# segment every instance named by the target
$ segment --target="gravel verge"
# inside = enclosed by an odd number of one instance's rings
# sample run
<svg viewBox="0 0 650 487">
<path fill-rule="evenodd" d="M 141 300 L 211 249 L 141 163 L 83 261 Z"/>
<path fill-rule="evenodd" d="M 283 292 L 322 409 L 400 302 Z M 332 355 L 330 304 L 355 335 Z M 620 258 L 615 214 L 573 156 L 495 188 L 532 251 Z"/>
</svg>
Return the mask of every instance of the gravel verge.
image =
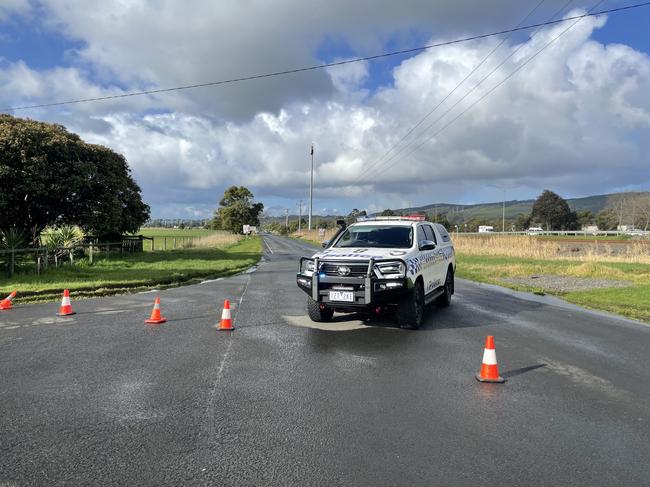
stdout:
<svg viewBox="0 0 650 487">
<path fill-rule="evenodd" d="M 581 291 L 601 288 L 626 287 L 632 284 L 627 281 L 585 278 L 550 275 L 531 275 L 533 276 L 503 278 L 502 281 L 513 284 L 536 288 L 540 288 L 546 291 L 561 293 L 576 291 Z"/>
</svg>

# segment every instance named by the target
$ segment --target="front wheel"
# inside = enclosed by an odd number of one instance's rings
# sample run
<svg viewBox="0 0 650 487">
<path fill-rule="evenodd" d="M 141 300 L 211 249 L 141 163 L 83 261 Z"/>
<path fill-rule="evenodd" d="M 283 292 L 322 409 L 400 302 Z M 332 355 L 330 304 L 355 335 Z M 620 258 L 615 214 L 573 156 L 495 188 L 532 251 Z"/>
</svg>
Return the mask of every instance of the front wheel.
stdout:
<svg viewBox="0 0 650 487">
<path fill-rule="evenodd" d="M 417 281 L 410 295 L 406 297 L 398 307 L 397 312 L 397 320 L 400 327 L 407 329 L 416 329 L 420 327 L 423 321 L 424 309 L 424 292 L 422 283 Z"/>
<path fill-rule="evenodd" d="M 308 315 L 312 321 L 317 322 L 327 322 L 331 320 L 334 313 L 333 309 L 329 308 L 322 304 L 314 300 L 310 296 L 307 299 L 307 307 Z"/>
</svg>

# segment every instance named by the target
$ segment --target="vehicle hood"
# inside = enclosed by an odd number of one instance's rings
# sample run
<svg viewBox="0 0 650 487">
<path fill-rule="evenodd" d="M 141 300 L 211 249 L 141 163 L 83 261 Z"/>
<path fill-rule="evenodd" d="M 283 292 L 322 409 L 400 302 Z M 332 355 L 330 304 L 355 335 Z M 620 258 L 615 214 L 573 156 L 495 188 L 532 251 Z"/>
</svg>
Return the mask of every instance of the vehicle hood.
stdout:
<svg viewBox="0 0 650 487">
<path fill-rule="evenodd" d="M 361 260 L 366 261 L 372 258 L 376 260 L 383 259 L 392 259 L 390 258 L 404 259 L 410 253 L 410 249 L 372 248 L 355 248 L 334 248 L 324 250 L 313 255 L 312 259 L 317 257 L 321 260 L 350 260 L 348 261 Z"/>
</svg>

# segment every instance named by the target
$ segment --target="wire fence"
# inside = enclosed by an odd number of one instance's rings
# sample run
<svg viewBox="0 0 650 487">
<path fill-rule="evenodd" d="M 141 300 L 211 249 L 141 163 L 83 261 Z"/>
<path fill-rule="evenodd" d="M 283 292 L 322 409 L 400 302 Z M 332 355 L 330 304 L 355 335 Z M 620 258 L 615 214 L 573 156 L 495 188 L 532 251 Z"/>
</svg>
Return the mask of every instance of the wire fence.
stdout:
<svg viewBox="0 0 650 487">
<path fill-rule="evenodd" d="M 147 237 L 141 236 L 125 236 L 121 241 L 113 242 L 99 242 L 91 237 L 87 241 L 63 247 L 55 247 L 47 246 L 27 248 L 5 249 L 0 250 L 0 268 L 4 269 L 7 276 L 11 277 L 18 272 L 39 274 L 51 267 L 57 268 L 63 265 L 75 265 L 81 258 L 91 265 L 99 259 L 109 259 L 146 251 L 163 251 L 191 247 L 196 237 L 183 236 L 167 237 Z"/>
</svg>

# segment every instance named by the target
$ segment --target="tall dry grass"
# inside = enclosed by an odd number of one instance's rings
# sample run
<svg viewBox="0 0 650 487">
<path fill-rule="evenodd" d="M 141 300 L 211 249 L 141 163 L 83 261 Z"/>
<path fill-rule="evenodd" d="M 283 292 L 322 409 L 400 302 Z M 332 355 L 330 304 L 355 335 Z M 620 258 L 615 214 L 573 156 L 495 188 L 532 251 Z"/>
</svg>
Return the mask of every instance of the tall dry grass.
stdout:
<svg viewBox="0 0 650 487">
<path fill-rule="evenodd" d="M 294 236 L 306 239 L 311 241 L 320 243 L 330 239 L 334 236 L 338 229 L 326 229 L 323 236 L 319 236 L 319 231 L 316 229 L 313 230 L 301 230 L 300 232 L 296 232 L 292 235 Z"/>
<path fill-rule="evenodd" d="M 455 235 L 453 239 L 456 251 L 460 254 L 512 257 L 545 260 L 554 260 L 563 259 L 590 262 L 617 262 L 650 264 L 650 244 L 642 241 L 632 241 L 619 244 L 612 244 L 595 242 L 587 244 L 574 244 L 570 242 L 554 241 L 541 241 L 533 236 L 511 235 Z"/>
<path fill-rule="evenodd" d="M 220 232 L 207 236 L 195 238 L 185 246 L 191 248 L 193 247 L 200 248 L 214 247 L 232 244 L 239 242 L 244 236 L 229 233 L 224 231 L 225 232 Z"/>
</svg>

